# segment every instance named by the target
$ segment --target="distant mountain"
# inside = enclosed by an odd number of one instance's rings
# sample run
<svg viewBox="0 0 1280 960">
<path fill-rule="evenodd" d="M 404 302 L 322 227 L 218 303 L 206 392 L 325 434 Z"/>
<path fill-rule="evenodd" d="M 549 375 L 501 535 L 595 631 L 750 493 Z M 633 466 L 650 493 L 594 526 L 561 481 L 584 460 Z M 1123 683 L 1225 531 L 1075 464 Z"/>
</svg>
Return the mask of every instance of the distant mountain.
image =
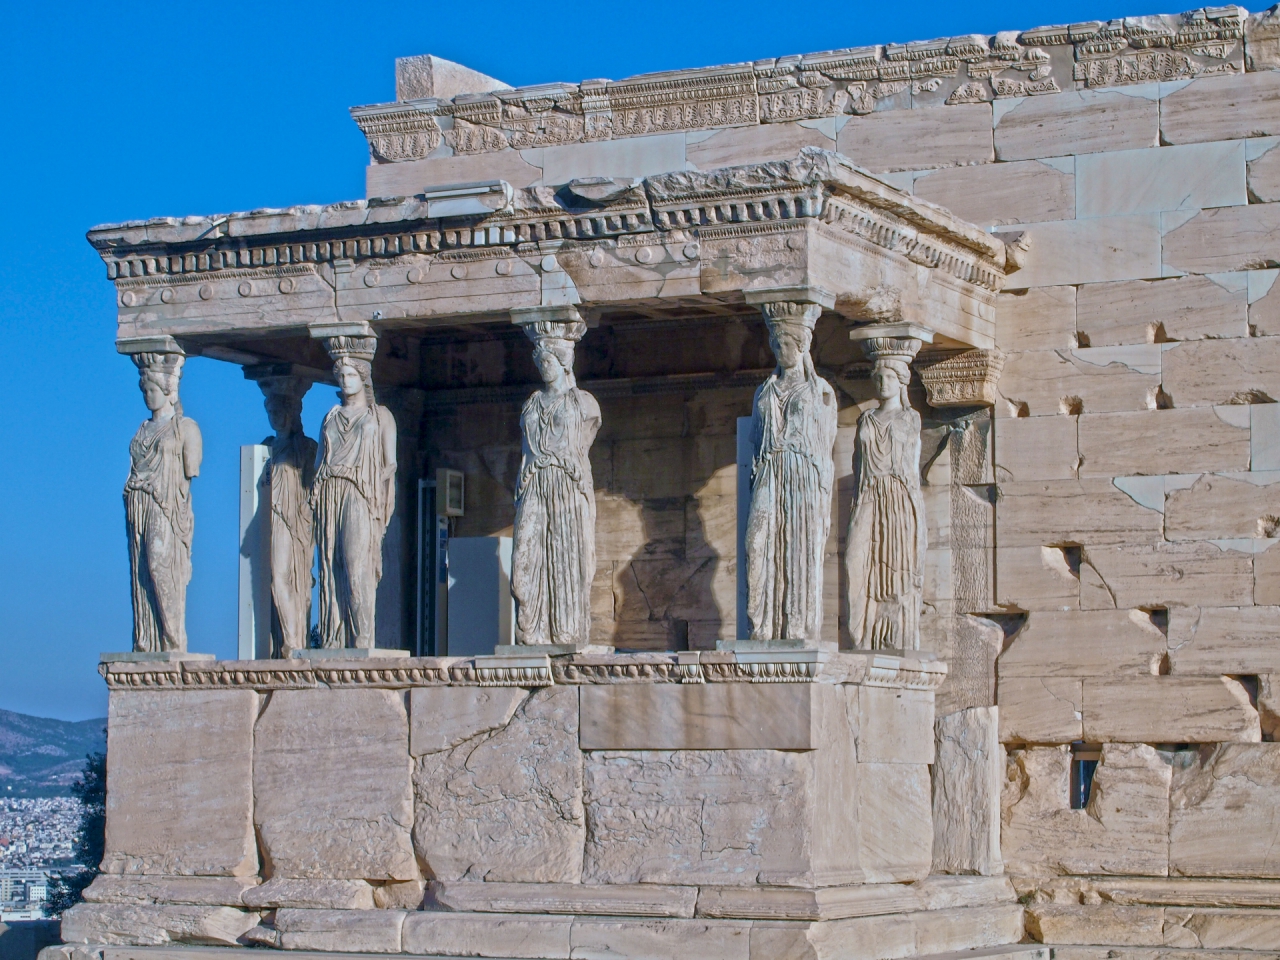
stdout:
<svg viewBox="0 0 1280 960">
<path fill-rule="evenodd" d="M 0 709 L 0 796 L 15 797 L 70 796 L 69 786 L 80 776 L 87 753 L 105 750 L 105 718 L 73 722 L 41 718 Z"/>
</svg>

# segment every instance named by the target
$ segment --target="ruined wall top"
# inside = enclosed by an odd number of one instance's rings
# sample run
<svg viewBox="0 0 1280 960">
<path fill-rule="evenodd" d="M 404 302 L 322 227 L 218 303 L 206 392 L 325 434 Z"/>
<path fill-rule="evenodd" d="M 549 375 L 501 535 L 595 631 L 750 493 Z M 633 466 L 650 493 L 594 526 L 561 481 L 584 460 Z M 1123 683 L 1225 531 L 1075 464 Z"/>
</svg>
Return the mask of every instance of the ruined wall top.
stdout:
<svg viewBox="0 0 1280 960">
<path fill-rule="evenodd" d="M 1182 14 L 1146 16 L 896 44 L 868 46 L 712 67 L 647 74 L 616 81 L 598 79 L 497 90 L 486 76 L 485 92 L 419 98 L 352 108 L 353 117 L 368 140 L 373 164 L 556 146 L 669 132 L 862 115 L 887 109 L 962 104 L 1140 83 L 1182 80 L 1280 68 L 1280 7 L 1252 15 L 1235 5 L 1201 8 Z M 397 62 L 397 92 L 426 89 L 400 81 L 409 61 Z"/>
</svg>

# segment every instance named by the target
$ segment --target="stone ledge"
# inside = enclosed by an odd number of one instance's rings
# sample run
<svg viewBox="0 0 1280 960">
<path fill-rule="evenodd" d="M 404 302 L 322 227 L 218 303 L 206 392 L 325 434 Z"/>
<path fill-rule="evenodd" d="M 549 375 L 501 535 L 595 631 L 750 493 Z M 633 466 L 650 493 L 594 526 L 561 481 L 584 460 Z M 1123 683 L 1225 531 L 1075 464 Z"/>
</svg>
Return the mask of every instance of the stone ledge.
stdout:
<svg viewBox="0 0 1280 960">
<path fill-rule="evenodd" d="M 363 660 L 257 660 L 154 662 L 104 662 L 98 667 L 109 689 L 160 689 L 181 690 L 245 688 L 261 691 L 313 688 L 319 686 L 399 689 L 438 686 L 505 686 L 536 687 L 564 684 L 751 682 L 756 683 L 803 682 L 854 683 L 910 689 L 936 689 L 946 677 L 946 663 L 914 656 L 894 656 L 868 651 L 704 651 L 639 654 L 581 654 L 554 658 L 532 654 L 527 657 L 421 658 L 409 657 Z"/>
</svg>

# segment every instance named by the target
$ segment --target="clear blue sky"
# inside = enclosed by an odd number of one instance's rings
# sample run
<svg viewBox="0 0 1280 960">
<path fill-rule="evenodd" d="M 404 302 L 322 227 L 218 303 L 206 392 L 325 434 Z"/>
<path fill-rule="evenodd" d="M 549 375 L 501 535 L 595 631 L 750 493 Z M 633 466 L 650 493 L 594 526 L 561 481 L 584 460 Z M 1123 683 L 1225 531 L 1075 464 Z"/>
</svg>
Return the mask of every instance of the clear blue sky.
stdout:
<svg viewBox="0 0 1280 960">
<path fill-rule="evenodd" d="M 0 89 L 8 106 L 0 153 L 4 195 L 0 205 L 0 319 L 11 387 L 0 424 L 0 624 L 0 708 L 72 720 L 104 715 L 107 696 L 95 669 L 99 651 L 129 649 L 131 625 L 121 489 L 128 470 L 128 442 L 145 414 L 132 364 L 114 352 L 114 291 L 83 233 L 97 223 L 166 215 L 200 214 L 361 198 L 368 151 L 346 108 L 394 99 L 394 57 L 434 52 L 516 85 L 609 77 L 846 47 L 1178 10 L 1126 1 L 869 4 L 815 0 L 801 4 L 654 1 L 635 6 L 568 2 L 380 3 L 92 3 L 10 2 L 0 34 Z M 205 464 L 194 490 L 196 528 L 188 623 L 191 649 L 234 657 L 238 448 L 269 433 L 258 390 L 234 366 L 197 358 L 188 363 L 182 388 L 185 411 L 199 422 L 205 438 Z M 306 401 L 310 434 L 333 398 L 321 386 Z"/>
</svg>

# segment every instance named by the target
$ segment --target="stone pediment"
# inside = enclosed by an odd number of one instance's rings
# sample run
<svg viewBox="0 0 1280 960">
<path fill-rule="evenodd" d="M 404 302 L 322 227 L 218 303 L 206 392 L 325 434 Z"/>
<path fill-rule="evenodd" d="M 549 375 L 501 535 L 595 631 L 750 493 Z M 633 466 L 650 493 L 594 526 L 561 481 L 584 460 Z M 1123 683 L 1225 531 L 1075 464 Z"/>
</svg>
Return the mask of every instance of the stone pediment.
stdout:
<svg viewBox="0 0 1280 960">
<path fill-rule="evenodd" d="M 837 311 L 854 320 L 920 322 L 959 346 L 991 347 L 994 296 L 1015 263 L 1004 241 L 870 175 L 839 154 L 807 147 L 791 160 L 659 175 L 639 181 L 597 178 L 515 189 L 500 183 L 433 188 L 414 196 L 188 218 L 163 218 L 97 227 L 88 233 L 118 287 L 121 337 L 179 335 L 196 346 L 291 332 L 317 322 L 366 322 L 400 328 L 505 320 L 511 308 L 571 304 L 598 318 L 623 308 L 675 315 L 695 302 L 732 311 L 754 290 L 809 285 L 832 293 Z"/>
</svg>

